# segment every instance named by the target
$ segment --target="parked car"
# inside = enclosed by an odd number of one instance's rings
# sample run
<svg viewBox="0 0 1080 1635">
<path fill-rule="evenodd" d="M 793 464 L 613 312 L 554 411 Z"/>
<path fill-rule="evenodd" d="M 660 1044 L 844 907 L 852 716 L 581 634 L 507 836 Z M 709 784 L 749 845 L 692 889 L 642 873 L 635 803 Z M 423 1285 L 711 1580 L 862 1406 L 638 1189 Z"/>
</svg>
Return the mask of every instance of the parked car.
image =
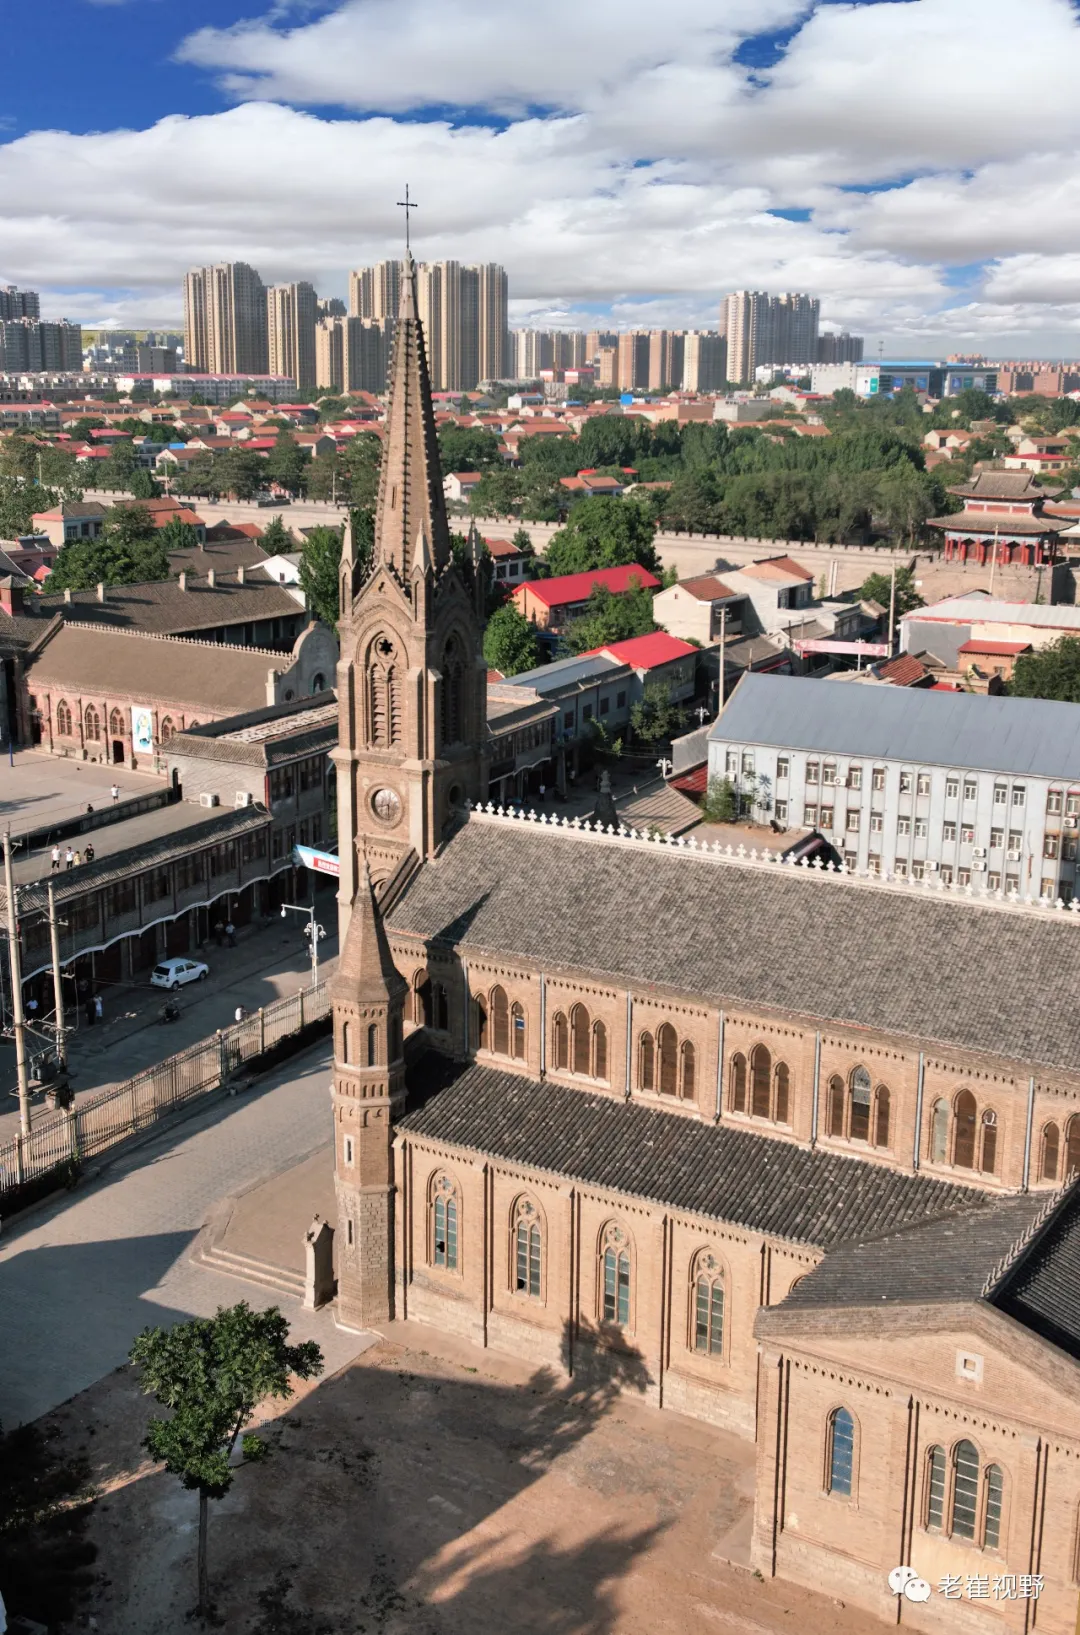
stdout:
<svg viewBox="0 0 1080 1635">
<path fill-rule="evenodd" d="M 843 859 L 834 846 L 818 830 L 812 830 L 781 853 L 781 859 L 809 863 L 820 860 L 823 866 L 831 865 L 842 866 Z"/>
<path fill-rule="evenodd" d="M 204 980 L 209 974 L 209 968 L 206 964 L 183 957 L 175 957 L 166 960 L 155 966 L 151 974 L 151 983 L 156 986 L 166 988 L 172 991 L 191 982 Z"/>
</svg>

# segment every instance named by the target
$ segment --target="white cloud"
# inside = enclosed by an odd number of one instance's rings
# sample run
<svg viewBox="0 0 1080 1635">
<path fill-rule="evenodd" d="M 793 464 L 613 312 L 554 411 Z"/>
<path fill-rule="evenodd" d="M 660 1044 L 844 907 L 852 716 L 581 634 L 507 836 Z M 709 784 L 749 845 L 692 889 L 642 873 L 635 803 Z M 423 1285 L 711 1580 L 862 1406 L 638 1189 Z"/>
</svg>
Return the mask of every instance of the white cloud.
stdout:
<svg viewBox="0 0 1080 1635">
<path fill-rule="evenodd" d="M 735 286 L 814 289 L 829 320 L 895 341 L 1021 334 L 1073 336 L 1080 279 L 1080 31 L 1070 0 L 1026 0 L 1020 27 L 1015 0 L 891 0 L 858 6 L 789 0 L 553 0 L 527 8 L 486 0 L 283 0 L 259 19 L 227 29 L 204 29 L 180 43 L 179 58 L 216 76 L 238 105 L 215 116 L 166 118 L 148 130 L 84 135 L 41 131 L 0 146 L 0 276 L 50 289 L 51 309 L 119 321 L 176 321 L 182 270 L 205 259 L 249 259 L 267 278 L 310 277 L 326 292 L 341 292 L 347 267 L 400 250 L 401 220 L 393 202 L 407 178 L 422 208 L 413 226 L 420 255 L 506 263 L 517 313 L 539 321 L 590 322 L 609 303 L 618 323 L 714 323 L 719 294 Z M 748 33 L 797 28 L 777 66 L 753 76 L 733 56 Z M 400 117 L 430 107 L 473 109 L 472 122 Z M 985 262 L 988 270 L 949 281 L 948 265 Z M 810 221 L 779 220 L 778 207 L 809 209 Z M 353 114 L 299 112 L 290 102 Z M 890 180 L 888 191 L 850 191 Z"/>
</svg>

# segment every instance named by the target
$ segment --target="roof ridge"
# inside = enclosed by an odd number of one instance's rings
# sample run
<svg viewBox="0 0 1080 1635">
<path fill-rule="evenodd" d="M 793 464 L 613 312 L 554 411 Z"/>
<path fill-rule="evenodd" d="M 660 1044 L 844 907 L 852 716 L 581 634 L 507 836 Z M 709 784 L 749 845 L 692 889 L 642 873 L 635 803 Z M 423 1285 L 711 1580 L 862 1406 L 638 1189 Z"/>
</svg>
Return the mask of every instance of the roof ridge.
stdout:
<svg viewBox="0 0 1080 1635">
<path fill-rule="evenodd" d="M 243 653 L 252 653 L 280 659 L 287 658 L 286 668 L 291 668 L 297 658 L 293 653 L 284 654 L 277 650 L 260 648 L 243 644 L 215 642 L 194 637 L 177 636 L 167 632 L 140 630 L 112 626 L 94 621 L 68 620 L 63 617 L 62 605 L 54 611 L 54 619 L 59 618 L 63 627 L 70 630 L 91 631 L 95 634 L 164 642 L 176 645 L 181 645 Z"/>
<path fill-rule="evenodd" d="M 842 880 L 849 885 L 977 906 L 1012 913 L 1018 912 L 1080 923 L 1080 897 L 1070 900 L 1029 897 L 969 884 L 965 886 L 946 885 L 938 875 L 924 877 L 923 881 L 887 873 L 873 874 L 865 869 L 785 857 L 771 850 L 696 840 L 693 836 L 665 834 L 658 831 L 632 828 L 620 823 L 619 829 L 580 817 L 568 818 L 555 813 L 519 810 L 490 802 L 475 804 L 466 798 L 462 807 L 467 820 L 514 826 L 533 823 L 588 842 L 627 846 L 657 846 L 679 850 L 715 864 L 734 864 L 766 870 L 793 869 Z"/>
<path fill-rule="evenodd" d="M 1020 1265 L 1052 1219 L 1080 1188 L 1080 1174 L 1071 1177 L 1059 1187 L 1049 1193 L 1045 1202 L 1032 1218 L 1024 1232 L 1018 1236 L 988 1274 L 981 1292 L 983 1298 L 988 1300 L 998 1293 L 1007 1279 L 1019 1270 Z"/>
</svg>

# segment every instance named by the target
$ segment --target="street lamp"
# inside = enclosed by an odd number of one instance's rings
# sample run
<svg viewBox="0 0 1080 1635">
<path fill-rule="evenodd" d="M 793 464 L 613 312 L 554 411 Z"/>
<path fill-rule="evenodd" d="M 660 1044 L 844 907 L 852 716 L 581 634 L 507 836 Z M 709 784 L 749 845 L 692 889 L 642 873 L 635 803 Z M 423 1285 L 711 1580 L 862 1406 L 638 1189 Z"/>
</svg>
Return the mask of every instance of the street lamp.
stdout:
<svg viewBox="0 0 1080 1635">
<path fill-rule="evenodd" d="M 660 770 L 663 778 L 666 780 L 668 775 L 673 769 L 673 763 L 670 759 L 662 758 L 655 763 Z"/>
<path fill-rule="evenodd" d="M 309 923 L 304 932 L 305 936 L 310 940 L 312 968 L 312 984 L 315 988 L 318 983 L 318 943 L 325 935 L 325 929 L 315 920 L 315 906 L 313 902 L 308 908 L 302 905 L 281 904 L 281 919 L 287 918 L 287 911 L 292 910 L 309 916 Z"/>
</svg>

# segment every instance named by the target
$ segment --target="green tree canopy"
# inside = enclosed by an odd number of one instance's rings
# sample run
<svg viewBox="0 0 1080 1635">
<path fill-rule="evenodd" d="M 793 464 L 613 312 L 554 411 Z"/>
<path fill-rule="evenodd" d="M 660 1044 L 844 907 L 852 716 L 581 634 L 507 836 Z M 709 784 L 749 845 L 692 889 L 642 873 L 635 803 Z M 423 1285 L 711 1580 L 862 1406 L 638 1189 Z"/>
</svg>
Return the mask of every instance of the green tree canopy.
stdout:
<svg viewBox="0 0 1080 1635">
<path fill-rule="evenodd" d="M 570 574 L 635 562 L 658 575 L 661 567 L 653 543 L 656 525 L 647 509 L 634 500 L 597 496 L 580 501 L 574 506 L 565 526 L 552 537 L 545 554 L 548 567 L 552 575 Z"/>
<path fill-rule="evenodd" d="M 672 699 L 669 687 L 661 681 L 650 681 L 645 684 L 642 698 L 631 706 L 631 726 L 636 737 L 646 744 L 653 746 L 670 739 L 678 732 L 684 721 L 684 712 Z"/>
<path fill-rule="evenodd" d="M 273 449 L 269 452 L 265 464 L 265 471 L 268 478 L 276 482 L 292 494 L 298 494 L 304 489 L 306 472 L 309 464 L 308 453 L 299 446 L 290 430 L 283 429 L 278 432 Z"/>
<path fill-rule="evenodd" d="M 1041 650 L 1019 656 L 1007 691 L 1014 696 L 1080 703 L 1080 637 L 1063 636 Z"/>
<path fill-rule="evenodd" d="M 231 1308 L 219 1307 L 214 1317 L 143 1331 L 131 1347 L 130 1360 L 140 1370 L 142 1390 L 169 1411 L 169 1417 L 152 1417 L 144 1444 L 149 1454 L 199 1497 L 198 1570 L 198 1614 L 211 1614 L 207 1549 L 208 1500 L 224 1498 L 235 1477 L 229 1458 L 262 1399 L 286 1400 L 294 1394 L 293 1378 L 317 1378 L 324 1366 L 321 1350 L 314 1341 L 290 1345 L 288 1322 L 276 1306 L 258 1313 L 242 1302 Z M 266 1446 L 253 1436 L 243 1437 L 244 1458 L 254 1462 L 266 1456 Z"/>
<path fill-rule="evenodd" d="M 104 532 L 96 539 L 72 541 L 61 547 L 44 588 L 47 595 L 66 590 L 91 590 L 99 583 L 110 585 L 142 583 L 168 579 L 170 568 L 165 548 L 148 512 L 139 505 L 116 507 L 106 514 Z"/>
<path fill-rule="evenodd" d="M 914 583 L 914 571 L 909 567 L 897 567 L 896 575 L 895 611 L 897 619 L 916 608 L 925 604 Z M 860 599 L 874 601 L 887 610 L 890 605 L 891 575 L 881 572 L 871 573 L 860 587 L 858 593 Z"/>
<path fill-rule="evenodd" d="M 259 543 L 265 552 L 275 555 L 295 551 L 295 541 L 291 531 L 286 527 L 280 514 L 274 516 L 264 529 Z"/>
<path fill-rule="evenodd" d="M 511 470 L 493 468 L 485 473 L 470 495 L 469 510 L 473 515 L 498 517 L 515 515 L 519 508 L 522 494 L 521 475 Z"/>
<path fill-rule="evenodd" d="M 568 653 L 581 653 L 619 641 L 650 633 L 658 628 L 653 617 L 653 592 L 640 584 L 624 593 L 614 594 L 602 585 L 594 586 L 584 613 L 570 622 L 560 643 Z"/>
<path fill-rule="evenodd" d="M 197 549 L 199 542 L 198 529 L 193 525 L 173 516 L 163 527 L 156 531 L 157 541 L 166 552 Z"/>
<path fill-rule="evenodd" d="M 211 491 L 241 500 L 250 499 L 264 487 L 268 476 L 267 463 L 258 453 L 246 451 L 239 444 L 236 448 L 225 450 L 213 460 L 210 482 Z"/>
<path fill-rule="evenodd" d="M 300 587 L 305 593 L 309 610 L 313 615 L 332 628 L 336 628 L 339 616 L 339 575 L 343 534 L 341 529 L 327 526 L 316 526 L 307 531 L 302 547 L 299 574 Z"/>
<path fill-rule="evenodd" d="M 452 472 L 480 472 L 499 469 L 503 464 L 498 438 L 488 430 L 447 425 L 438 432 L 438 444 L 443 477 Z"/>
<path fill-rule="evenodd" d="M 489 668 L 496 669 L 508 676 L 516 675 L 539 666 L 542 658 L 540 646 L 534 627 L 517 609 L 511 601 L 492 612 L 485 629 L 483 647 L 484 658 Z"/>
</svg>

